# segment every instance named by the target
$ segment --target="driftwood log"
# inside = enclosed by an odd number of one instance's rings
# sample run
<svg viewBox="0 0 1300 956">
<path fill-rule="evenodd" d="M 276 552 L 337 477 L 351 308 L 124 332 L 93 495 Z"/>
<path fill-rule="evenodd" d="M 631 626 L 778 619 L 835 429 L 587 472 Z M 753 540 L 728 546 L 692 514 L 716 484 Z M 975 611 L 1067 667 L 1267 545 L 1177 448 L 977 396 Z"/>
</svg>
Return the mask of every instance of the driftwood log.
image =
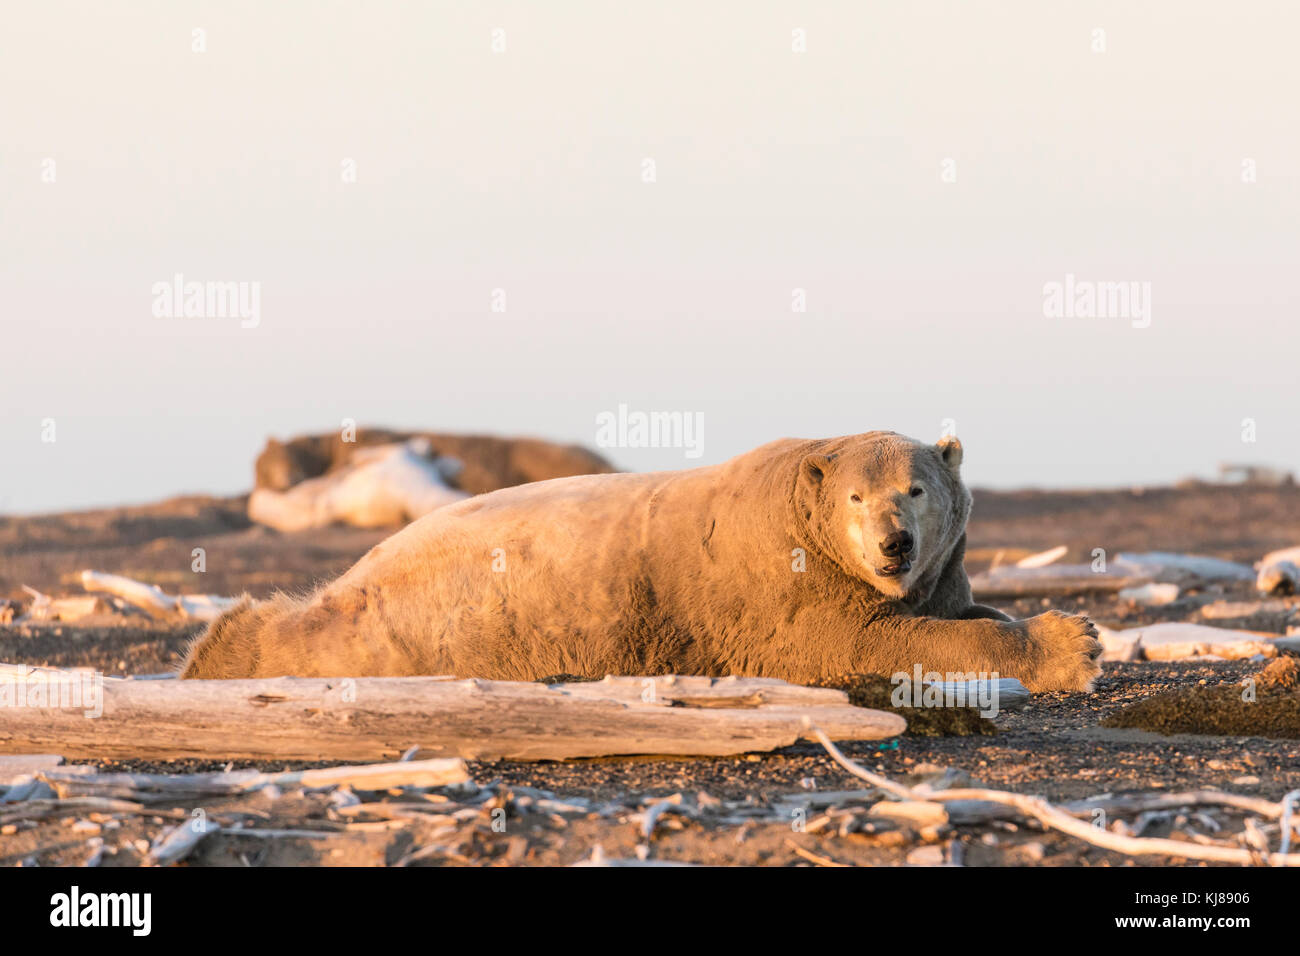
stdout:
<svg viewBox="0 0 1300 956">
<path fill-rule="evenodd" d="M 36 778 L 47 784 L 60 799 L 89 796 L 127 799 L 142 803 L 210 798 L 250 792 L 267 787 L 288 788 L 318 788 L 344 786 L 365 790 L 384 790 L 396 787 L 438 787 L 468 782 L 470 778 L 464 761 L 458 758 L 437 758 L 426 760 L 267 773 L 251 770 L 185 774 L 101 773 L 92 766 L 49 767 L 36 771 Z"/>
<path fill-rule="evenodd" d="M 970 582 L 975 600 L 992 600 L 1034 596 L 1070 596 L 1091 593 L 1107 593 L 1137 587 L 1151 582 L 1152 578 L 1114 570 L 1103 572 L 1093 571 L 1090 565 L 1058 565 L 1051 564 L 1041 567 L 1027 567 L 1005 566 L 972 576 Z"/>
<path fill-rule="evenodd" d="M 772 678 L 610 677 L 598 682 L 546 684 L 437 677 L 393 678 L 289 678 L 219 681 L 132 680 L 100 677 L 86 671 L 0 666 L 0 753 L 58 753 L 69 759 L 117 757 L 156 758 L 355 760 L 391 759 L 416 746 L 423 756 L 534 760 L 616 755 L 728 755 L 787 746 L 806 736 L 805 715 L 837 740 L 871 740 L 897 736 L 906 722 L 895 714 L 851 706 L 844 691 L 796 686 Z"/>
</svg>

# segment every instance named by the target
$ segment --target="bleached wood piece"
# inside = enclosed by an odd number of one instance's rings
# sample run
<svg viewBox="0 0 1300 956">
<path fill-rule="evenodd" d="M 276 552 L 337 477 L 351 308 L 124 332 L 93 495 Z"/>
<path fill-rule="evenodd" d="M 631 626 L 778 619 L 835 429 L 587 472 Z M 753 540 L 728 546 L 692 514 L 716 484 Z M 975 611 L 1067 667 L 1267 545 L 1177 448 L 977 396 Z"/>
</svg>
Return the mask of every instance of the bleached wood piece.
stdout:
<svg viewBox="0 0 1300 956">
<path fill-rule="evenodd" d="M 974 597 L 978 600 L 1044 595 L 1059 596 L 1098 592 L 1112 592 L 1140 586 L 1151 581 L 1149 577 L 1140 577 L 1111 570 L 1103 572 L 1093 570 L 1089 564 L 1054 564 L 1043 567 L 1027 567 L 1003 566 L 972 577 L 970 582 Z"/>
<path fill-rule="evenodd" d="M 94 595 L 83 595 L 60 598 L 54 598 L 24 584 L 22 589 L 33 599 L 26 611 L 16 619 L 17 623 L 58 621 L 63 622 L 71 622 L 93 614 L 100 610 L 98 597 Z M 6 623 L 14 620 L 14 612 L 17 608 L 9 602 L 5 601 L 0 603 L 5 613 L 0 617 Z"/>
<path fill-rule="evenodd" d="M 412 745 L 429 755 L 531 760 L 628 754 L 725 755 L 789 746 L 804 736 L 803 717 L 810 714 L 837 740 L 873 740 L 897 736 L 906 722 L 896 714 L 851 706 L 841 690 L 799 687 L 765 679 L 688 677 L 666 678 L 616 677 L 595 683 L 556 684 L 412 677 L 408 678 L 285 678 L 254 680 L 136 681 L 102 677 L 97 686 L 103 715 L 87 718 L 85 708 L 11 706 L 0 721 L 0 753 L 55 750 L 70 759 L 114 757 L 349 760 L 394 759 Z M 85 681 L 85 675 L 38 668 L 19 678 L 15 669 L 0 669 L 0 680 Z"/>
<path fill-rule="evenodd" d="M 1173 793 L 1160 793 L 1109 795 L 1074 801 L 1062 805 L 1061 809 L 1074 815 L 1089 819 L 1098 808 L 1110 814 L 1133 813 L 1198 806 L 1218 806 L 1229 807 L 1274 819 L 1282 814 L 1282 806 L 1262 798 L 1213 790 L 1198 790 Z"/>
<path fill-rule="evenodd" d="M 1121 589 L 1118 593 L 1118 597 L 1122 600 L 1131 601 L 1139 605 L 1153 607 L 1167 605 L 1177 600 L 1180 592 L 1179 585 L 1171 583 L 1151 583 L 1132 588 Z"/>
<path fill-rule="evenodd" d="M 1241 619 L 1250 619 L 1260 617 L 1284 620 L 1290 616 L 1293 610 L 1292 603 L 1282 599 L 1270 598 L 1262 600 L 1237 601 L 1231 600 L 1218 600 L 1205 604 L 1198 608 L 1198 614 L 1202 619 L 1210 621 Z"/>
<path fill-rule="evenodd" d="M 1207 556 L 1169 552 L 1148 552 L 1144 553 L 1119 553 L 1112 562 L 1115 569 L 1123 573 L 1147 576 L 1160 581 L 1200 580 L 1204 581 L 1225 580 L 1252 581 L 1255 577 L 1255 571 L 1248 565 Z"/>
<path fill-rule="evenodd" d="M 468 782 L 469 776 L 464 761 L 458 758 L 437 758 L 429 760 L 270 773 L 253 770 L 213 773 L 162 775 L 157 774 L 101 773 L 90 767 L 50 768 L 36 773 L 62 797 L 93 795 L 130 799 L 143 802 L 236 794 L 273 786 L 282 789 L 298 787 L 311 789 L 345 785 L 364 790 L 383 790 L 396 787 L 436 787 Z"/>
<path fill-rule="evenodd" d="M 1018 678 L 998 678 L 995 683 L 992 679 L 964 681 L 948 681 L 940 682 L 944 701 L 960 705 L 963 701 L 966 706 L 978 706 L 985 701 L 995 701 L 996 709 L 1000 711 L 1016 710 L 1025 706 L 1031 699 L 1031 693 Z"/>
<path fill-rule="evenodd" d="M 1140 629 L 1126 630 L 1115 630 L 1097 625 L 1098 638 L 1103 648 L 1102 661 L 1135 661 L 1142 660 L 1141 637 Z"/>
<path fill-rule="evenodd" d="M 178 614 L 197 621 L 212 621 L 238 603 L 238 599 L 211 595 L 189 595 L 175 596 L 169 595 L 160 588 L 122 576 L 88 570 L 84 570 L 80 575 L 81 584 L 87 591 L 111 594 L 157 617 L 166 617 Z"/>
<path fill-rule="evenodd" d="M 1050 565 L 1066 555 L 1068 551 L 1067 545 L 1061 545 L 1051 549 L 1024 557 L 1017 561 L 1015 566 L 1019 568 L 1038 568 Z"/>
<path fill-rule="evenodd" d="M 1273 551 L 1265 555 L 1256 566 L 1258 570 L 1256 581 L 1256 588 L 1264 593 L 1293 594 L 1300 591 L 1300 545 Z"/>
<path fill-rule="evenodd" d="M 901 800 L 897 801 L 885 800 L 874 804 L 868 811 L 869 816 L 883 818 L 917 827 L 942 825 L 948 822 L 949 816 L 943 806 L 938 803 L 925 800 Z"/>
<path fill-rule="evenodd" d="M 24 589 L 32 596 L 33 600 L 26 613 L 17 619 L 21 622 L 46 622 L 51 621 L 72 622 L 91 615 L 100 610 L 100 599 L 94 595 L 84 595 L 60 598 L 53 598 L 24 585 Z"/>
<path fill-rule="evenodd" d="M 1259 654 L 1269 657 L 1277 656 L 1276 635 L 1263 632 L 1244 631 L 1183 622 L 1165 622 L 1118 632 L 1123 638 L 1135 631 L 1145 660 L 1168 661 L 1208 655 L 1229 659 L 1247 658 Z"/>
<path fill-rule="evenodd" d="M 145 865 L 156 866 L 164 866 L 181 861 L 191 853 L 203 839 L 222 830 L 220 824 L 204 819 L 191 819 L 165 831 L 154 843 L 144 861 Z"/>
<path fill-rule="evenodd" d="M 121 598 L 129 603 L 152 613 L 163 615 L 178 612 L 176 598 L 168 595 L 156 586 L 143 583 L 126 577 L 98 572 L 91 570 L 84 570 L 80 577 L 82 585 L 87 591 L 109 593 Z"/>
</svg>

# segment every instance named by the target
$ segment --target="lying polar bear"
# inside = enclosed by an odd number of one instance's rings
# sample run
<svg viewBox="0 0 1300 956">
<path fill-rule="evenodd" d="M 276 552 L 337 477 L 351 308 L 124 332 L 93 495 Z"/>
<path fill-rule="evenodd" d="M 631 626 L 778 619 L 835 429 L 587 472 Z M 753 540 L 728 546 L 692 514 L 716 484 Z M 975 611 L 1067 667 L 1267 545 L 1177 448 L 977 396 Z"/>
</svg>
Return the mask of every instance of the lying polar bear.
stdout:
<svg viewBox="0 0 1300 956">
<path fill-rule="evenodd" d="M 766 676 L 801 682 L 843 672 L 982 671 L 1018 678 L 1032 690 L 1088 690 L 1100 672 L 1097 633 L 1086 617 L 1051 611 L 1020 622 L 973 602 L 963 562 L 970 494 L 958 476 L 963 447 L 953 438 L 929 446 L 888 431 L 824 440 L 779 440 L 715 466 L 676 472 L 579 476 L 513 487 L 441 508 L 380 543 L 339 579 L 301 600 L 282 595 L 265 602 L 245 601 L 214 623 L 190 650 L 181 675 L 188 678 L 450 674 L 522 681 L 562 673 L 582 675 L 674 673 Z"/>
<path fill-rule="evenodd" d="M 300 482 L 286 491 L 257 487 L 250 496 L 248 510 L 250 519 L 288 533 L 340 523 L 367 528 L 400 525 L 447 505 L 463 500 L 470 495 L 449 486 L 460 466 L 456 460 L 435 457 L 427 440 L 418 438 L 400 443 L 359 448 L 349 463 L 327 474 Z"/>
</svg>

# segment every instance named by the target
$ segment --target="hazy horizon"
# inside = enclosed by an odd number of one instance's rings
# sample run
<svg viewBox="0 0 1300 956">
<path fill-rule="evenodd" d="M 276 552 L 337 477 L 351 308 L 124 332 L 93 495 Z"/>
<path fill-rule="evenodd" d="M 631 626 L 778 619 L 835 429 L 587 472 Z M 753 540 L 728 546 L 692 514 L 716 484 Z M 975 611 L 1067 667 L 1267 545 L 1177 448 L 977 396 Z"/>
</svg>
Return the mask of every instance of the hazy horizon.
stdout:
<svg viewBox="0 0 1300 956">
<path fill-rule="evenodd" d="M 264 440 L 359 425 L 533 436 L 594 447 L 626 470 L 655 470 L 715 463 L 780 436 L 821 437 L 885 428 L 930 441 L 955 424 L 973 488 L 1118 488 L 1213 476 L 1220 461 L 1300 470 L 1297 376 L 1300 239 L 1300 125 L 1294 121 L 1300 66 L 1291 50 L 1300 9 L 1280 3 L 1094 3 L 1083 9 L 1017 3 L 917 3 L 874 10 L 757 2 L 627 8 L 590 3 L 415 6 L 401 3 L 52 2 L 10 11 L 0 55 L 0 307 L 5 334 L 0 374 L 0 514 L 31 514 L 247 490 Z M 678 448 L 597 448 L 597 416 L 620 407 L 702 416 L 700 457 Z M 257 315 L 167 316 L 158 291 L 176 277 L 257 289 Z M 1063 315 L 1048 287 L 1070 290 Z"/>
</svg>

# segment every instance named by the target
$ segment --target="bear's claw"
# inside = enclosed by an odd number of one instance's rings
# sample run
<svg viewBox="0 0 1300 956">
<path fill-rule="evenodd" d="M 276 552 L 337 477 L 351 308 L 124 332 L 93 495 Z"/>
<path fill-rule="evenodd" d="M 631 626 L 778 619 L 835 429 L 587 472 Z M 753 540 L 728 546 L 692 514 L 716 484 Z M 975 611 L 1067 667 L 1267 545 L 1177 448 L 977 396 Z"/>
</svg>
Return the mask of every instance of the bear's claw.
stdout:
<svg viewBox="0 0 1300 956">
<path fill-rule="evenodd" d="M 1086 616 L 1051 610 L 1028 620 L 1029 636 L 1037 651 L 1037 666 L 1031 679 L 1024 682 L 1031 691 L 1059 691 L 1090 692 L 1102 670 L 1099 661 L 1102 651 L 1095 626 Z"/>
</svg>

